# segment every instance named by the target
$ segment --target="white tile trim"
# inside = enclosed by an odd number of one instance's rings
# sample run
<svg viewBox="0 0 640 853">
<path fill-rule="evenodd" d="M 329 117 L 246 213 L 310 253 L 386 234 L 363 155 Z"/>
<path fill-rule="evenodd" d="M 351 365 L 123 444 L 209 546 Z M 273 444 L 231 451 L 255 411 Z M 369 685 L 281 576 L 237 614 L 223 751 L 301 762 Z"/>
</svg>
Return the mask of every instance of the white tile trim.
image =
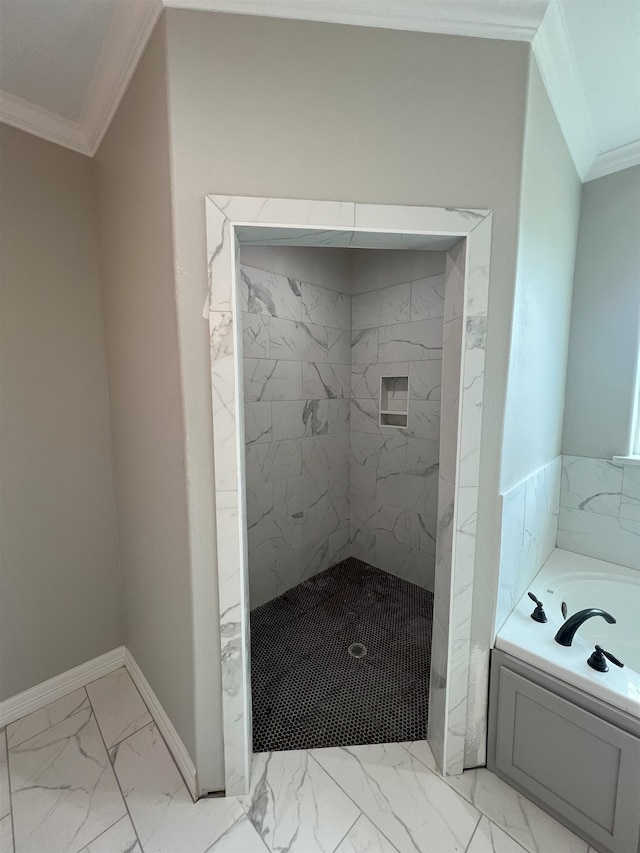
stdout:
<svg viewBox="0 0 640 853">
<path fill-rule="evenodd" d="M 179 770 L 190 794 L 194 801 L 198 798 L 197 773 L 195 766 L 183 742 L 139 666 L 128 649 L 124 648 L 124 665 L 141 695 Z"/>
<path fill-rule="evenodd" d="M 5 726 L 59 699 L 97 679 L 108 674 L 125 665 L 125 648 L 122 646 L 60 674 L 29 689 L 0 702 L 0 726 Z"/>
</svg>

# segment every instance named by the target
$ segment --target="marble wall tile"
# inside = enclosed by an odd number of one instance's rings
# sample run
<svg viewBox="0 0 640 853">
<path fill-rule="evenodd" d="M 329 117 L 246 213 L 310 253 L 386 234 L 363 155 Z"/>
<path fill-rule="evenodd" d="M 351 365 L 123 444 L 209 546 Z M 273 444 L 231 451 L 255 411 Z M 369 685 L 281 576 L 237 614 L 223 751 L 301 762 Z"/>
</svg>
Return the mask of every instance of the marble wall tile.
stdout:
<svg viewBox="0 0 640 853">
<path fill-rule="evenodd" d="M 351 332 L 340 329 L 327 328 L 327 360 L 329 363 L 349 365 L 351 357 Z"/>
<path fill-rule="evenodd" d="M 264 314 L 272 317 L 291 320 L 302 320 L 302 303 L 300 283 L 290 278 L 272 273 L 243 266 L 240 273 L 240 291 L 241 305 L 243 312 L 254 314 Z"/>
<path fill-rule="evenodd" d="M 378 402 L 380 398 L 380 381 L 382 376 L 409 376 L 409 364 L 406 360 L 402 362 L 377 362 L 373 364 L 361 364 L 353 365 L 351 371 L 351 397 L 358 399 L 372 399 Z"/>
<path fill-rule="evenodd" d="M 354 330 L 371 328 L 398 323 L 407 323 L 410 319 L 410 298 L 411 290 L 410 283 L 405 283 L 374 291 L 363 293 L 352 297 L 352 326 Z"/>
<path fill-rule="evenodd" d="M 248 568 L 249 578 L 249 604 L 251 609 L 260 606 L 278 595 L 277 591 L 275 569 L 275 562 L 276 556 L 270 546 L 262 546 L 249 554 L 249 564 Z"/>
<path fill-rule="evenodd" d="M 340 523 L 335 531 L 329 535 L 329 565 L 332 565 L 351 556 L 351 524 L 350 520 L 345 520 Z"/>
<path fill-rule="evenodd" d="M 333 467 L 327 472 L 328 488 L 328 501 L 337 501 L 342 498 L 348 498 L 350 491 L 350 466 L 349 463 Z"/>
<path fill-rule="evenodd" d="M 380 429 L 379 418 L 379 405 L 376 401 L 369 399 L 362 399 L 360 400 L 351 398 L 350 421 L 350 428 L 358 432 L 379 433 Z"/>
<path fill-rule="evenodd" d="M 437 526 L 437 518 L 428 516 L 424 513 L 416 512 L 412 510 L 405 510 L 404 516 L 405 536 L 405 541 L 408 546 L 414 549 L 424 552 L 430 556 L 435 566 L 435 557 Z"/>
<path fill-rule="evenodd" d="M 305 362 L 303 366 L 302 381 L 302 395 L 298 395 L 304 399 L 335 398 L 344 398 L 350 396 L 350 370 L 348 365 L 342 364 L 327 364 L 319 362 Z"/>
<path fill-rule="evenodd" d="M 309 284 L 303 282 L 301 286 L 302 300 L 302 319 L 306 322 L 351 331 L 351 299 L 350 295 Z"/>
<path fill-rule="evenodd" d="M 393 362 L 408 360 L 429 360 L 442 358 L 443 325 L 441 318 L 432 319 L 381 326 L 379 330 L 379 340 L 378 353 L 380 361 Z"/>
<path fill-rule="evenodd" d="M 249 445 L 246 450 L 246 481 L 248 486 L 253 486 L 263 483 L 299 476 L 302 472 L 302 448 L 299 440 L 286 440 L 284 441 L 274 441 L 269 443 Z"/>
<path fill-rule="evenodd" d="M 246 488 L 246 501 L 247 523 L 249 527 L 258 523 L 262 520 L 273 515 L 273 483 L 268 483 Z"/>
<path fill-rule="evenodd" d="M 375 498 L 376 492 L 376 468 L 372 466 L 366 466 L 358 464 L 351 464 L 350 469 L 350 488 L 353 500 L 353 495 L 360 494 Z"/>
<path fill-rule="evenodd" d="M 386 472 L 400 474 L 406 472 L 407 468 L 407 439 L 405 434 L 397 434 L 395 430 L 388 428 L 381 433 L 378 445 L 378 466 Z"/>
<path fill-rule="evenodd" d="M 341 520 L 345 514 L 346 499 L 342 498 L 335 501 L 324 501 L 311 506 L 304 514 L 302 520 L 302 538 L 301 545 L 307 542 L 328 538 L 331 534 L 336 532 Z"/>
<path fill-rule="evenodd" d="M 278 401 L 272 403 L 273 421 L 273 437 L 276 441 L 285 439 L 306 437 L 327 434 L 329 427 L 329 400 L 324 399 L 320 400 L 290 401 Z"/>
<path fill-rule="evenodd" d="M 16 849 L 24 852 L 50 850 L 78 851 L 126 814 L 126 809 L 94 717 L 89 709 L 84 709 L 13 748 L 9 753 L 14 827 Z"/>
<path fill-rule="evenodd" d="M 304 473 L 315 474 L 328 470 L 334 467 L 349 464 L 349 433 L 342 432 L 328 435 L 302 439 L 302 465 Z"/>
<path fill-rule="evenodd" d="M 291 548 L 276 558 L 275 564 L 276 586 L 276 594 L 280 595 L 307 578 L 311 577 L 329 567 L 329 539 L 325 537 L 314 542 L 309 542 L 298 548 Z"/>
<path fill-rule="evenodd" d="M 564 455 L 563 459 L 561 495 L 560 501 L 562 506 L 579 510 L 617 517 L 620 513 L 621 495 L 624 470 L 622 466 L 606 460 Z"/>
<path fill-rule="evenodd" d="M 466 249 L 466 241 L 460 241 L 447 252 L 445 267 L 446 291 L 445 298 L 444 319 L 445 323 L 463 316 L 464 302 L 465 261 Z"/>
<path fill-rule="evenodd" d="M 416 476 L 427 476 L 439 467 L 439 443 L 438 439 L 426 439 L 407 437 L 407 450 L 406 473 Z"/>
<path fill-rule="evenodd" d="M 121 668 L 87 685 L 86 689 L 106 747 L 109 748 L 152 721 L 151 716 L 128 672 Z"/>
<path fill-rule="evenodd" d="M 441 397 L 442 375 L 442 360 L 439 359 L 424 361 L 416 361 L 409 363 L 409 384 L 410 398 L 413 399 L 427 401 L 439 401 Z"/>
<path fill-rule="evenodd" d="M 292 853 L 332 853 L 338 844 L 359 816 L 359 810 L 339 786 L 312 757 L 310 752 L 293 750 L 285 752 L 257 754 L 254 758 L 254 768 L 251 789 L 245 803 L 246 812 L 252 824 L 270 850 L 286 850 Z"/>
<path fill-rule="evenodd" d="M 482 317 L 466 317 L 466 323 L 462 370 L 462 391 L 463 397 L 460 430 L 458 480 L 461 487 L 470 487 L 477 483 L 478 477 L 483 408 L 486 326 L 486 319 Z"/>
<path fill-rule="evenodd" d="M 272 427 L 272 402 L 245 402 L 244 407 L 245 443 L 249 444 L 271 442 L 274 438 Z M 292 436 L 278 436 L 278 438 L 290 437 Z M 280 403 L 275 405 L 288 405 Z"/>
<path fill-rule="evenodd" d="M 328 433 L 348 432 L 350 428 L 350 399 L 330 399 L 328 402 Z"/>
<path fill-rule="evenodd" d="M 8 725 L 6 729 L 7 744 L 10 749 L 68 718 L 79 711 L 89 709 L 89 701 L 85 689 L 76 690 L 36 711 L 35 711 Z M 0 735 L 0 744 L 4 741 L 4 737 Z"/>
<path fill-rule="evenodd" d="M 557 543 L 560 548 L 640 570 L 640 521 L 587 512 L 583 510 L 560 507 Z"/>
<path fill-rule="evenodd" d="M 444 300 L 445 278 L 442 274 L 410 282 L 411 284 L 411 321 L 424 320 L 444 317 Z"/>
<path fill-rule="evenodd" d="M 268 316 L 251 314 L 244 312 L 242 316 L 242 333 L 243 357 L 260 358 L 270 358 L 270 326 Z"/>
<path fill-rule="evenodd" d="M 379 467 L 380 436 L 372 433 L 362 433 L 351 431 L 349 435 L 350 445 L 350 455 L 352 465 L 369 467 L 375 470 Z"/>
<path fill-rule="evenodd" d="M 319 502 L 328 500 L 329 485 L 328 474 L 329 468 L 325 470 L 281 480 L 273 484 L 273 503 L 275 515 L 284 516 L 293 516 L 303 512 Z"/>
<path fill-rule="evenodd" d="M 407 437 L 439 441 L 440 435 L 441 405 L 439 401 L 430 401 L 414 400 L 409 406 Z"/>
<path fill-rule="evenodd" d="M 391 473 L 378 469 L 377 480 L 376 497 L 384 504 L 405 509 L 413 509 L 426 506 L 426 495 L 427 487 L 425 478 L 401 473 Z"/>
<path fill-rule="evenodd" d="M 424 851 L 443 850 L 465 850 L 480 817 L 478 810 L 399 744 L 385 744 L 316 750 L 311 753 L 331 777 L 339 781 L 342 788 L 359 808 L 398 850 Z"/>
<path fill-rule="evenodd" d="M 441 417 L 440 454 L 440 477 L 452 484 L 456 481 L 457 465 L 457 451 L 459 420 L 460 389 L 462 360 L 462 318 L 457 318 L 445 324 L 443 346 L 442 399 L 440 413 Z"/>
<path fill-rule="evenodd" d="M 244 379 L 245 401 L 262 402 L 267 402 L 275 400 L 297 400 L 302 399 L 302 363 L 292 361 L 245 358 L 243 363 L 244 371 Z"/>
<path fill-rule="evenodd" d="M 378 359 L 378 327 L 367 329 L 361 329 L 353 332 L 351 336 L 351 365 L 376 363 Z"/>
<path fill-rule="evenodd" d="M 351 202 L 344 202 L 256 197 L 235 197 L 207 195 L 208 209 L 214 206 L 232 221 L 281 226 L 291 223 L 298 223 L 302 226 L 307 226 L 334 228 L 349 227 L 355 223 L 355 204 Z M 207 235 L 213 246 L 216 234 L 210 235 L 208 229 Z M 262 232 L 258 237 L 258 244 L 264 243 L 264 237 Z"/>
<path fill-rule="evenodd" d="M 327 327 L 282 319 L 272 319 L 270 323 L 270 351 L 272 358 L 294 361 L 326 362 L 328 349 L 328 332 Z"/>
</svg>

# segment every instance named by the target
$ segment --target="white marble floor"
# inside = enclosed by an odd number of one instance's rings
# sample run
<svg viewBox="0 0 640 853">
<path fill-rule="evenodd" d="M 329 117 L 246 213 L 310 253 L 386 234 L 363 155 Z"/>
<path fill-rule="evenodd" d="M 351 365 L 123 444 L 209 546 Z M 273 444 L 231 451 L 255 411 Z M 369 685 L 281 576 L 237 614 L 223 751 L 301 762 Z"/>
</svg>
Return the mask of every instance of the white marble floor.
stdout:
<svg viewBox="0 0 640 853">
<path fill-rule="evenodd" d="M 507 853 L 591 853 L 590 847 L 485 769 L 470 771 L 459 777 L 443 780 L 438 774 L 428 744 L 421 742 L 257 754 L 254 758 L 252 789 L 247 797 L 203 800 L 194 805 L 166 746 L 126 670 L 121 669 L 0 730 L 0 853 L 255 853 Z"/>
</svg>

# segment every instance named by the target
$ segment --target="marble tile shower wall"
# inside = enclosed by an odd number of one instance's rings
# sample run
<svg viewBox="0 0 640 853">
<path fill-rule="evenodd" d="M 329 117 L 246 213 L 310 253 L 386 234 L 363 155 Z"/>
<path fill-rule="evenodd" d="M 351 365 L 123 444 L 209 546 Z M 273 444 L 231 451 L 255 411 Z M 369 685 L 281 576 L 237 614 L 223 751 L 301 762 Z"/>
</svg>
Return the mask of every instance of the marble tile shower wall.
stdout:
<svg viewBox="0 0 640 853">
<path fill-rule="evenodd" d="M 562 467 L 562 457 L 558 456 L 553 461 L 501 496 L 502 512 L 499 583 L 495 627 L 498 631 L 509 614 L 530 583 L 556 546 Z"/>
<path fill-rule="evenodd" d="M 352 296 L 351 407 L 350 430 L 351 467 L 351 555 L 430 590 L 434 588 L 438 490 L 438 477 L 444 307 L 444 274 L 426 278 Z M 382 376 L 409 376 L 408 428 L 379 426 L 380 381 Z"/>
<path fill-rule="evenodd" d="M 349 485 L 349 443 L 351 332 L 351 296 L 243 265 L 241 271 L 248 541 L 251 607 L 256 607 L 346 557 L 350 534 Z"/>
<path fill-rule="evenodd" d="M 609 460 L 565 455 L 562 461 L 562 479 L 557 544 L 560 548 L 640 570 L 640 466 L 616 464 Z"/>
</svg>

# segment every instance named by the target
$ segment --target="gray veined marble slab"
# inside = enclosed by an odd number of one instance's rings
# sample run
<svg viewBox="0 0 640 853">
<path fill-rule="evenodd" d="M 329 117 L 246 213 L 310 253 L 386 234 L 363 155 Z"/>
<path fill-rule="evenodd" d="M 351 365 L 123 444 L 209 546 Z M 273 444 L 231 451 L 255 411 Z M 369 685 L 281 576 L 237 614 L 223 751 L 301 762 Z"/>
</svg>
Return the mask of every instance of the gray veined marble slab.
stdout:
<svg viewBox="0 0 640 853">
<path fill-rule="evenodd" d="M 137 839 L 134 828 L 128 815 L 126 815 L 106 830 L 82 849 L 81 853 L 143 853 Z"/>
<path fill-rule="evenodd" d="M 244 409 L 245 444 L 249 444 L 270 442 L 277 438 L 290 437 L 288 436 L 274 436 L 272 428 L 272 406 L 280 405 L 278 403 L 264 402 L 245 402 Z"/>
<path fill-rule="evenodd" d="M 616 563 L 636 569 L 640 569 L 640 521 L 635 521 L 560 506 L 558 525 L 557 547 L 603 560 Z"/>
<path fill-rule="evenodd" d="M 257 315 L 244 312 L 242 316 L 242 335 L 243 353 L 244 357 L 263 358 L 270 358 L 270 330 L 269 317 L 264 315 Z"/>
<path fill-rule="evenodd" d="M 239 845 L 236 849 L 248 853 L 255 851 L 265 852 L 259 838 L 252 832 L 236 798 L 203 799 L 194 804 L 155 724 L 151 724 L 128 738 L 111 751 L 113 765 L 145 853 L 167 853 L 171 851 L 186 851 L 200 853 L 234 849 L 220 842 L 231 830 L 239 838 L 239 829 L 243 830 L 245 848 Z"/>
<path fill-rule="evenodd" d="M 13 850 L 13 830 L 7 762 L 7 750 L 5 730 L 0 728 L 0 849 L 3 851 L 9 851 Z"/>
<path fill-rule="evenodd" d="M 371 399 L 379 402 L 380 396 L 380 381 L 382 376 L 409 376 L 409 365 L 408 361 L 394 362 L 386 362 L 382 361 L 370 364 L 358 364 L 352 366 L 351 377 L 351 397 L 358 399 Z"/>
<path fill-rule="evenodd" d="M 626 519 L 634 521 L 640 521 L 640 466 L 624 465 L 624 471 L 620 510 L 620 517 Z"/>
<path fill-rule="evenodd" d="M 333 364 L 318 362 L 305 362 L 302 366 L 302 390 L 301 399 L 313 399 L 328 398 L 332 399 L 350 397 L 350 370 L 349 365 L 341 364 Z"/>
<path fill-rule="evenodd" d="M 391 473 L 379 469 L 377 475 L 377 497 L 381 503 L 406 509 L 426 508 L 426 478 L 402 473 Z"/>
<path fill-rule="evenodd" d="M 359 810 L 339 786 L 306 751 L 289 751 L 277 753 L 262 753 L 254 756 L 251 790 L 244 803 L 249 819 L 270 850 L 291 853 L 332 853 L 338 844 L 359 816 Z"/>
<path fill-rule="evenodd" d="M 246 449 L 246 481 L 248 486 L 254 486 L 259 484 L 299 476 L 302 472 L 302 453 L 300 440 L 296 439 L 249 445 Z"/>
<path fill-rule="evenodd" d="M 392 325 L 382 325 L 379 330 L 379 340 L 378 353 L 380 361 L 387 362 L 442 359 L 443 333 L 443 324 L 441 318 L 437 318 Z"/>
<path fill-rule="evenodd" d="M 68 694 L 60 699 L 55 701 L 7 726 L 6 732 L 8 748 L 10 749 L 66 719 L 81 710 L 89 709 L 89 701 L 85 689 L 81 688 Z"/>
<path fill-rule="evenodd" d="M 602 459 L 563 455 L 562 480 L 560 502 L 562 506 L 599 514 L 617 517 L 620 512 L 624 467 Z"/>
<path fill-rule="evenodd" d="M 328 500 L 329 485 L 328 469 L 314 474 L 305 474 L 280 481 L 273 484 L 273 500 L 274 514 L 279 515 L 296 516 L 306 511 L 317 504 Z"/>
<path fill-rule="evenodd" d="M 242 266 L 240 276 L 240 290 L 242 309 L 245 313 L 256 314 L 265 314 L 271 317 L 292 320 L 301 320 L 302 302 L 300 288 L 300 283 L 292 279 L 272 273 Z"/>
<path fill-rule="evenodd" d="M 112 746 L 129 735 L 151 722 L 151 716 L 128 672 L 121 668 L 89 684 L 86 689 L 107 748 Z"/>
<path fill-rule="evenodd" d="M 411 282 L 411 321 L 422 320 L 444 317 L 444 300 L 445 276 L 441 274 Z"/>
<path fill-rule="evenodd" d="M 350 427 L 350 399 L 330 399 L 328 402 L 328 429 L 329 433 L 349 432 Z"/>
<path fill-rule="evenodd" d="M 302 282 L 301 286 L 302 302 L 302 319 L 307 322 L 344 330 L 351 330 L 351 299 L 349 295 Z"/>
<path fill-rule="evenodd" d="M 435 359 L 426 361 L 415 361 L 409 363 L 409 381 L 410 399 L 415 399 L 425 401 L 439 401 L 441 397 L 442 375 L 442 359 Z"/>
<path fill-rule="evenodd" d="M 16 849 L 23 853 L 40 853 L 44 850 L 78 851 L 126 814 L 126 809 L 94 717 L 86 708 L 15 747 L 9 752 L 13 812 Z"/>
<path fill-rule="evenodd" d="M 443 781 L 399 744 L 378 745 L 317 750 L 311 753 L 331 777 L 340 783 L 341 787 L 384 836 L 402 853 L 406 851 L 430 853 L 436 850 L 440 853 L 464 852 L 480 817 L 478 810 L 455 792 Z"/>
<path fill-rule="evenodd" d="M 380 433 L 379 416 L 379 405 L 376 401 L 369 399 L 352 399 L 351 400 L 350 421 L 351 429 L 357 432 Z"/>
<path fill-rule="evenodd" d="M 407 437 L 407 454 L 406 473 L 421 476 L 427 476 L 438 469 L 439 465 L 439 441 L 434 439 L 428 439 Z"/>
<path fill-rule="evenodd" d="M 378 358 L 378 327 L 374 328 L 362 329 L 352 332 L 351 337 L 351 364 L 372 364 L 377 362 Z"/>
<path fill-rule="evenodd" d="M 347 464 L 349 460 L 349 433 L 341 432 L 327 435 L 301 439 L 303 472 L 307 474 L 316 474 Z"/>
<path fill-rule="evenodd" d="M 406 432 L 407 437 L 437 441 L 441 440 L 440 439 L 441 402 L 429 400 L 424 401 L 420 400 L 414 400 L 409 402 L 408 425 Z"/>
<path fill-rule="evenodd" d="M 245 401 L 266 402 L 277 400 L 299 400 L 303 398 L 302 391 L 302 362 L 296 361 L 245 358 L 243 361 Z"/>
<path fill-rule="evenodd" d="M 483 815 L 477 827 L 471 842 L 466 853 L 525 853 L 525 849 L 498 826 Z"/>
<path fill-rule="evenodd" d="M 328 358 L 328 330 L 325 326 L 314 325 L 303 322 L 272 318 L 270 322 L 270 351 L 272 358 L 293 361 L 326 362 Z"/>
<path fill-rule="evenodd" d="M 272 403 L 273 423 L 273 437 L 276 441 L 287 439 L 307 437 L 327 434 L 329 430 L 329 402 L 336 402 L 325 399 L 317 400 L 291 401 L 276 401 Z"/>
<path fill-rule="evenodd" d="M 397 848 L 394 847 L 365 815 L 361 815 L 337 847 L 335 853 L 397 853 Z"/>
<path fill-rule="evenodd" d="M 372 328 L 397 323 L 405 323 L 410 321 L 410 283 L 405 283 L 384 288 L 380 290 L 366 292 L 352 297 L 352 330 Z"/>
<path fill-rule="evenodd" d="M 327 355 L 327 361 L 330 363 L 350 365 L 351 361 L 351 332 L 339 329 L 328 328 Z"/>
</svg>

